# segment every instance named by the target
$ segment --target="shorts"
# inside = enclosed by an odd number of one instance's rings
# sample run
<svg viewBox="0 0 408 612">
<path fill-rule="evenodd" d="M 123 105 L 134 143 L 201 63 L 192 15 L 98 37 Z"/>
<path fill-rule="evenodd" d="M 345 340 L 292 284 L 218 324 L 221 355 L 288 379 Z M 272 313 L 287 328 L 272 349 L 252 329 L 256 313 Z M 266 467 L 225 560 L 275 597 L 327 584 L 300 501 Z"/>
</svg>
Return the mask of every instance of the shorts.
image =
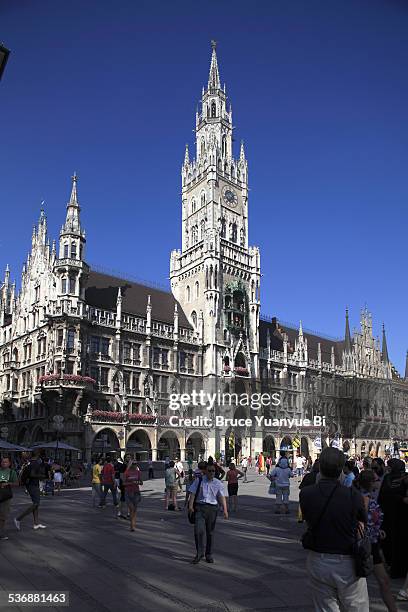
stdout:
<svg viewBox="0 0 408 612">
<path fill-rule="evenodd" d="M 40 490 L 39 486 L 33 485 L 29 485 L 26 487 L 31 499 L 33 504 L 38 506 L 40 503 Z"/>
<path fill-rule="evenodd" d="M 141 500 L 141 496 L 140 492 L 131 493 L 127 492 L 125 492 L 125 499 L 127 504 L 135 509 L 136 509 Z"/>
<path fill-rule="evenodd" d="M 228 495 L 231 496 L 236 496 L 238 492 L 238 483 L 230 483 L 232 484 L 228 484 Z"/>
<path fill-rule="evenodd" d="M 178 492 L 178 484 L 175 484 L 175 485 L 168 487 L 166 487 L 166 492 L 170 494 L 173 494 Z"/>
<path fill-rule="evenodd" d="M 11 502 L 11 498 L 0 503 L 0 520 L 6 521 L 10 511 Z"/>
<path fill-rule="evenodd" d="M 372 552 L 373 562 L 374 565 L 378 565 L 383 563 L 383 559 L 381 553 L 381 547 L 378 541 L 375 543 L 371 543 L 371 548 Z"/>
</svg>

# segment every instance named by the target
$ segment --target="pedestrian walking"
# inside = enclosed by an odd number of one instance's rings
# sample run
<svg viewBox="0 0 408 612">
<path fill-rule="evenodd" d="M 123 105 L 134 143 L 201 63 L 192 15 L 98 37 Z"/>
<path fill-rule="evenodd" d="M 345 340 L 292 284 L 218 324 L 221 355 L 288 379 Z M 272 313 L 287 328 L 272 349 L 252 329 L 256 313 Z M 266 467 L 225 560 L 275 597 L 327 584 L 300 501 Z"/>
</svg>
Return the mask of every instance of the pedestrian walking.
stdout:
<svg viewBox="0 0 408 612">
<path fill-rule="evenodd" d="M 305 459 L 300 454 L 296 456 L 295 460 L 296 474 L 298 478 L 302 478 L 304 473 Z"/>
<path fill-rule="evenodd" d="M 170 460 L 168 467 L 165 471 L 165 510 L 179 510 L 177 502 L 178 483 L 177 482 L 177 473 L 174 462 Z"/>
<path fill-rule="evenodd" d="M 32 512 L 34 525 L 33 526 L 34 530 L 45 529 L 45 525 L 39 522 L 40 488 L 39 483 L 48 479 L 49 477 L 49 465 L 42 460 L 38 451 L 34 451 L 31 458 L 30 462 L 26 465 L 21 474 L 20 480 L 22 485 L 25 486 L 28 493 L 31 499 L 31 505 L 24 511 L 17 516 L 14 521 L 17 530 L 21 530 L 21 521 Z"/>
<path fill-rule="evenodd" d="M 281 514 L 282 512 L 289 515 L 289 503 L 290 483 L 290 479 L 292 476 L 292 471 L 289 467 L 288 461 L 285 455 L 282 454 L 277 464 L 270 474 L 270 481 L 274 480 L 276 487 L 276 503 L 275 514 Z"/>
<path fill-rule="evenodd" d="M 5 531 L 6 522 L 10 513 L 12 497 L 13 497 L 13 488 L 19 485 L 16 471 L 11 468 L 11 460 L 7 457 L 2 457 L 0 465 L 0 541 L 4 541 L 9 539 Z"/>
<path fill-rule="evenodd" d="M 355 475 L 353 469 L 353 465 L 350 461 L 346 461 L 346 462 L 343 468 L 344 477 L 343 482 L 343 486 L 350 487 L 352 486 L 353 482 L 355 479 Z"/>
<path fill-rule="evenodd" d="M 248 461 L 248 458 L 244 457 L 243 456 L 241 463 L 241 467 L 244 474 L 244 477 L 243 482 L 247 482 Z"/>
<path fill-rule="evenodd" d="M 196 549 L 196 555 L 192 562 L 197 565 L 204 556 L 204 550 L 206 560 L 209 564 L 215 562 L 212 555 L 213 545 L 213 535 L 216 523 L 218 507 L 218 503 L 222 503 L 224 518 L 228 520 L 228 512 L 222 482 L 214 477 L 216 470 L 213 462 L 206 465 L 206 472 L 204 476 L 195 479 L 190 488 L 189 513 L 195 513 L 194 533 Z M 204 537 L 206 540 L 204 549 Z"/>
<path fill-rule="evenodd" d="M 149 458 L 148 465 L 148 478 L 150 479 L 154 479 L 154 474 L 153 461 L 150 459 Z"/>
<path fill-rule="evenodd" d="M 304 487 L 309 486 L 316 483 L 317 477 L 319 473 L 319 460 L 317 459 L 314 463 L 310 471 L 306 473 L 299 485 L 299 490 L 303 489 Z M 298 509 L 298 517 L 297 519 L 299 523 L 303 523 L 304 521 L 302 514 L 301 508 L 299 502 Z"/>
<path fill-rule="evenodd" d="M 134 532 L 136 526 L 137 508 L 141 500 L 140 486 L 143 485 L 141 472 L 135 460 L 130 460 L 126 469 L 123 475 L 123 483 L 125 491 L 125 497 L 128 507 L 130 515 L 130 531 Z"/>
<path fill-rule="evenodd" d="M 190 493 L 189 489 L 194 480 L 195 477 L 192 469 L 189 469 L 185 479 L 186 490 L 185 491 L 185 497 L 184 508 L 188 507 L 188 504 Z"/>
<path fill-rule="evenodd" d="M 363 497 L 368 518 L 367 525 L 367 532 L 371 543 L 373 562 L 373 572 L 380 589 L 380 593 L 388 612 L 397 612 L 397 607 L 390 588 L 390 584 L 387 572 L 384 565 L 381 553 L 381 542 L 386 538 L 386 534 L 382 529 L 383 514 L 376 498 L 374 491 L 374 487 L 376 480 L 376 476 L 372 470 L 363 470 L 359 476 L 357 485 Z"/>
<path fill-rule="evenodd" d="M 182 491 L 182 485 L 184 478 L 184 468 L 183 464 L 179 458 L 177 458 L 175 462 L 175 464 L 177 479 L 178 486 L 180 491 Z"/>
<path fill-rule="evenodd" d="M 359 491 L 354 487 L 349 488 L 341 485 L 339 480 L 345 461 L 345 456 L 341 451 L 333 447 L 326 447 L 320 455 L 320 479 L 316 484 L 304 487 L 300 492 L 300 504 L 303 516 L 309 528 L 302 540 L 304 546 L 308 551 L 307 566 L 315 612 L 338 612 L 345 610 L 349 612 L 369 612 L 369 603 L 366 579 L 357 577 L 353 555 L 357 527 L 367 523 L 367 515 L 363 499 Z"/>
<path fill-rule="evenodd" d="M 53 468 L 53 474 L 54 492 L 59 495 L 61 491 L 62 481 L 63 481 L 63 477 L 61 469 L 61 466 L 57 465 L 56 464 Z"/>
<path fill-rule="evenodd" d="M 101 504 L 101 475 L 103 467 L 104 462 L 105 461 L 101 458 L 96 460 L 96 461 L 92 467 L 92 478 L 91 482 L 92 490 L 92 506 L 94 507 Z"/>
<path fill-rule="evenodd" d="M 117 518 L 127 519 L 127 515 L 125 495 L 125 490 L 123 482 L 123 475 L 126 470 L 126 466 L 130 460 L 130 458 L 127 454 L 125 457 L 125 463 L 119 456 L 114 465 L 115 471 L 115 483 L 119 492 L 119 498 Z"/>
<path fill-rule="evenodd" d="M 237 469 L 234 462 L 230 462 L 229 469 L 226 475 L 227 486 L 228 492 L 228 503 L 229 511 L 237 511 L 238 482 L 238 480 L 244 476 L 243 472 Z"/>
<path fill-rule="evenodd" d="M 112 459 L 108 458 L 102 469 L 101 476 L 102 491 L 101 495 L 101 499 L 99 507 L 104 509 L 106 506 L 106 497 L 109 491 L 111 491 L 113 501 L 113 505 L 116 507 L 118 506 L 117 497 L 117 490 L 115 482 L 115 471 Z"/>
<path fill-rule="evenodd" d="M 266 471 L 266 475 L 268 478 L 269 474 L 272 464 L 272 457 L 268 456 L 265 461 Z"/>
</svg>

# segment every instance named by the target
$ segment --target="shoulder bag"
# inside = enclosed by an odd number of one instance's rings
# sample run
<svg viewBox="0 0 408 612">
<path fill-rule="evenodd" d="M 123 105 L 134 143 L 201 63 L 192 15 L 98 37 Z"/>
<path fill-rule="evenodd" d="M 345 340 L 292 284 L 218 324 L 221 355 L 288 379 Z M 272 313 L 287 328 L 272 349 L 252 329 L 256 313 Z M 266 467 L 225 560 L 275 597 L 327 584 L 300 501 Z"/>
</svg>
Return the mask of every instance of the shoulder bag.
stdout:
<svg viewBox="0 0 408 612">
<path fill-rule="evenodd" d="M 321 520 L 326 512 L 328 505 L 339 485 L 337 482 L 332 491 L 328 497 L 318 518 L 313 525 L 309 525 L 305 533 L 301 536 L 301 540 L 302 546 L 306 549 L 310 550 L 314 550 L 315 546 L 315 532 L 317 529 Z"/>
<path fill-rule="evenodd" d="M 191 524 L 195 524 L 196 518 L 196 509 L 197 501 L 200 490 L 202 483 L 202 477 L 199 477 L 199 482 L 195 496 L 193 506 L 193 510 L 192 512 L 188 512 L 188 519 L 190 523 Z"/>
</svg>

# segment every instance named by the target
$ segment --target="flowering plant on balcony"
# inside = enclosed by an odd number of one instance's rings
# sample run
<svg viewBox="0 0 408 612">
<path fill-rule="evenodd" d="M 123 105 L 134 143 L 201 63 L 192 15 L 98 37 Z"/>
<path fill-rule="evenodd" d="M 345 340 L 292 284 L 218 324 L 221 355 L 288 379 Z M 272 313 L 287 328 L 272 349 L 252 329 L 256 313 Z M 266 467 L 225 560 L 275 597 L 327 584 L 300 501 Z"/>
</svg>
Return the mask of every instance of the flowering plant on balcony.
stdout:
<svg viewBox="0 0 408 612">
<path fill-rule="evenodd" d="M 234 370 L 237 375 L 244 376 L 248 376 L 249 374 L 248 370 L 247 368 L 238 366 L 239 367 L 235 367 L 235 370 Z"/>
<path fill-rule="evenodd" d="M 83 382 L 93 384 L 97 383 L 96 382 L 96 380 L 90 377 L 86 376 L 77 375 L 69 374 L 64 374 L 63 377 L 64 380 L 75 382 Z"/>
<path fill-rule="evenodd" d="M 92 413 L 92 417 L 98 419 L 104 419 L 102 420 L 121 422 L 125 419 L 127 415 L 121 412 L 108 411 L 100 410 L 94 410 Z"/>
<path fill-rule="evenodd" d="M 223 369 L 225 373 L 229 373 L 231 371 L 231 367 L 229 365 L 225 364 L 223 368 Z"/>
<path fill-rule="evenodd" d="M 61 379 L 60 378 L 60 374 L 51 374 L 47 375 L 44 375 L 40 377 L 39 376 L 38 383 L 39 383 L 57 380 Z"/>
<path fill-rule="evenodd" d="M 156 416 L 152 414 L 148 414 L 144 413 L 144 414 L 139 413 L 129 414 L 129 421 L 133 422 L 146 423 L 154 423 L 156 419 Z"/>
</svg>

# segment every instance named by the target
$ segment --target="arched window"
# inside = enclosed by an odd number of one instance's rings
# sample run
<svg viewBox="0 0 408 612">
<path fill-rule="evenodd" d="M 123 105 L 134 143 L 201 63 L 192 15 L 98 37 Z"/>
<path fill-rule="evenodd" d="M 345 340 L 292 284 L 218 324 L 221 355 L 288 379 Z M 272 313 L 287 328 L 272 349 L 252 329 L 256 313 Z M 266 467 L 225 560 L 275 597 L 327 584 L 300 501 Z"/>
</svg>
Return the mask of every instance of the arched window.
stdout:
<svg viewBox="0 0 408 612">
<path fill-rule="evenodd" d="M 74 277 L 70 277 L 69 280 L 69 293 L 71 294 L 75 294 L 76 286 L 76 280 Z"/>
<path fill-rule="evenodd" d="M 197 280 L 195 283 L 195 294 L 196 300 L 199 296 L 199 283 Z"/>
<path fill-rule="evenodd" d="M 193 214 L 196 210 L 196 202 L 195 198 L 193 198 L 191 204 L 191 208 Z"/>
<path fill-rule="evenodd" d="M 190 302 L 190 296 L 191 298 L 190 292 L 191 294 L 190 290 L 190 286 L 188 285 L 187 284 L 186 291 L 186 301 L 189 302 Z"/>
<path fill-rule="evenodd" d="M 70 257 L 69 256 L 69 244 L 67 243 L 65 244 L 64 245 L 64 253 L 63 257 L 66 258 Z"/>
<path fill-rule="evenodd" d="M 67 293 L 67 280 L 66 278 L 62 278 L 61 281 L 61 291 L 63 294 Z"/>
<path fill-rule="evenodd" d="M 204 191 L 202 191 L 201 194 L 201 206 L 204 206 L 206 202 L 206 195 Z"/>
<path fill-rule="evenodd" d="M 237 241 L 237 227 L 236 223 L 232 223 L 231 225 L 230 223 L 230 239 L 231 241 L 236 243 Z"/>
<path fill-rule="evenodd" d="M 216 103 L 214 102 L 212 102 L 211 107 L 211 118 L 215 118 L 216 116 Z"/>
<path fill-rule="evenodd" d="M 197 315 L 195 311 L 192 311 L 191 316 L 194 327 L 197 327 Z"/>
<path fill-rule="evenodd" d="M 205 140 L 203 137 L 201 140 L 201 157 L 204 157 L 205 155 Z"/>
<path fill-rule="evenodd" d="M 71 244 L 71 257 L 72 259 L 76 259 L 77 255 L 77 250 L 76 243 L 74 242 L 72 243 Z"/>
<path fill-rule="evenodd" d="M 74 349 L 75 335 L 75 329 L 73 328 L 69 328 L 67 334 L 67 349 L 69 349 L 73 350 Z"/>
<path fill-rule="evenodd" d="M 204 220 L 205 219 L 201 220 L 200 224 L 201 240 L 205 239 L 204 238 L 205 230 L 205 222 Z"/>
<path fill-rule="evenodd" d="M 227 153 L 227 142 L 226 137 L 227 136 L 223 135 L 222 140 L 222 153 L 223 157 L 225 157 Z"/>
<path fill-rule="evenodd" d="M 221 236 L 222 238 L 226 238 L 226 222 L 225 218 L 222 218 L 221 221 Z"/>
<path fill-rule="evenodd" d="M 217 165 L 219 171 L 220 170 L 222 169 L 222 162 L 220 158 L 219 157 Z"/>
</svg>

